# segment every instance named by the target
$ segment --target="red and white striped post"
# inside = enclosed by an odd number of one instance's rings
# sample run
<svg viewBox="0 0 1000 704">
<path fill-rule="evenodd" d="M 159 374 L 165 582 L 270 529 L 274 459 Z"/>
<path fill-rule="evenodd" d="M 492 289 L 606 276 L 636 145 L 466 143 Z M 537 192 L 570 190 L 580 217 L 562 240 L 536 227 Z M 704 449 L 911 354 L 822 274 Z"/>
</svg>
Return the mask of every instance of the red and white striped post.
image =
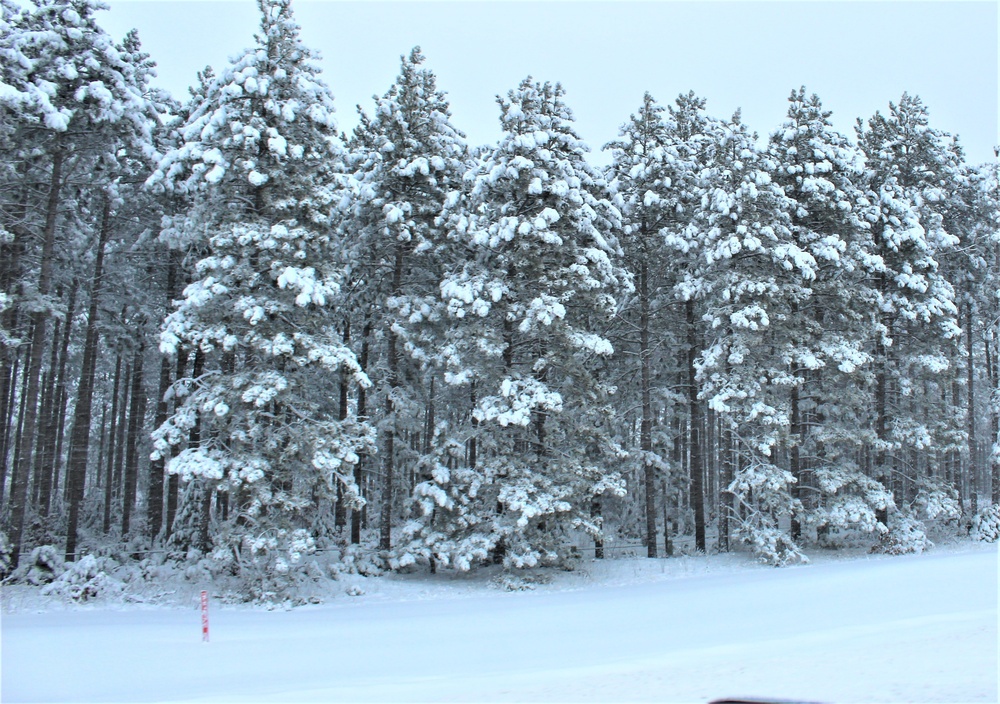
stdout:
<svg viewBox="0 0 1000 704">
<path fill-rule="evenodd" d="M 207 643 L 209 640 L 209 628 L 208 605 L 208 593 L 204 589 L 201 593 L 201 611 L 202 633 L 202 641 Z"/>
</svg>

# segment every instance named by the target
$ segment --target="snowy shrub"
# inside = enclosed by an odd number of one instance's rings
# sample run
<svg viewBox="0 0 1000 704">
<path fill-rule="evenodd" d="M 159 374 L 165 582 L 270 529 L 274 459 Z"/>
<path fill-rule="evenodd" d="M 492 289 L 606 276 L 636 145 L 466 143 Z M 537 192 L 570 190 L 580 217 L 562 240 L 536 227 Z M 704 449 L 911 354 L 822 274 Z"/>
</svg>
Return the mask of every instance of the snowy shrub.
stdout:
<svg viewBox="0 0 1000 704">
<path fill-rule="evenodd" d="M 97 558 L 92 555 L 88 555 L 69 565 L 62 574 L 41 590 L 42 595 L 53 595 L 82 602 L 99 596 L 120 594 L 126 588 L 123 583 L 109 576 L 106 571 L 113 566 L 115 562 L 102 558 Z"/>
<path fill-rule="evenodd" d="M 275 603 L 292 598 L 296 587 L 307 581 L 315 581 L 323 572 L 311 561 L 304 561 L 302 557 L 316 552 L 316 542 L 305 529 L 280 529 L 261 533 L 257 535 L 243 534 L 238 542 L 224 539 L 216 540 L 219 546 L 206 558 L 198 562 L 189 578 L 195 581 L 211 580 L 216 577 L 226 574 L 236 577 L 236 589 L 242 600 L 260 603 Z"/>
<path fill-rule="evenodd" d="M 814 474 L 816 483 L 822 497 L 818 505 L 806 514 L 803 523 L 816 529 L 819 542 L 830 547 L 862 539 L 867 540 L 879 527 L 877 512 L 893 506 L 892 496 L 881 483 L 865 475 L 852 466 L 831 466 L 815 470 Z"/>
<path fill-rule="evenodd" d="M 349 574 L 357 574 L 368 577 L 374 577 L 382 575 L 386 566 L 379 556 L 363 549 L 359 546 L 351 545 L 344 550 L 337 572 Z"/>
<path fill-rule="evenodd" d="M 982 542 L 993 543 L 1000 539 L 1000 505 L 994 504 L 983 508 L 973 518 L 970 532 L 970 536 L 975 540 Z"/>
<path fill-rule="evenodd" d="M 21 564 L 14 572 L 12 576 L 13 580 L 39 586 L 51 582 L 64 573 L 66 569 L 62 553 L 52 545 L 43 545 L 33 549 L 26 560 L 22 559 Z"/>
<path fill-rule="evenodd" d="M 807 563 L 808 559 L 785 532 L 774 526 L 746 523 L 738 529 L 737 534 L 743 543 L 747 545 L 759 560 L 765 564 L 776 566 L 785 566 L 793 564 Z"/>
<path fill-rule="evenodd" d="M 500 589 L 504 591 L 524 591 L 533 590 L 540 584 L 547 584 L 551 581 L 551 577 L 543 573 L 531 573 L 525 572 L 519 573 L 515 573 L 504 571 L 492 578 L 488 584 L 493 588 Z"/>
<path fill-rule="evenodd" d="M 914 553 L 918 554 L 933 546 L 932 542 L 927 538 L 924 525 L 911 513 L 907 511 L 898 511 L 891 514 L 889 528 L 880 532 L 879 541 L 870 549 L 871 553 L 898 555 Z"/>
<path fill-rule="evenodd" d="M 796 480 L 790 473 L 777 467 L 769 462 L 758 460 L 739 472 L 728 489 L 746 512 L 746 518 L 737 525 L 736 535 L 763 563 L 778 566 L 808 562 L 808 560 L 791 538 L 779 528 L 777 516 L 799 510 L 800 505 L 790 497 L 789 488 Z"/>
<path fill-rule="evenodd" d="M 914 501 L 914 507 L 922 520 L 929 521 L 945 522 L 957 520 L 961 517 L 961 509 L 955 488 L 931 479 L 924 478 L 919 481 L 918 493 Z"/>
</svg>

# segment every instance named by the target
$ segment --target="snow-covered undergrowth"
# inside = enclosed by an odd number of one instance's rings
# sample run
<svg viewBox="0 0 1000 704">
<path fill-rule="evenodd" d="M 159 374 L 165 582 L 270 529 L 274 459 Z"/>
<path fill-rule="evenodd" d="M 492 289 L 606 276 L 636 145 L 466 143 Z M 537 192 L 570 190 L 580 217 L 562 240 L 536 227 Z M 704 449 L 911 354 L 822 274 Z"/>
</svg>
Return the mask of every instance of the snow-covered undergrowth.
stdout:
<svg viewBox="0 0 1000 704">
<path fill-rule="evenodd" d="M 594 560 L 582 558 L 576 570 L 531 570 L 512 575 L 495 566 L 468 573 L 419 571 L 371 576 L 343 573 L 328 582 L 325 604 L 273 610 L 220 602 L 217 585 L 187 582 L 182 575 L 161 573 L 157 605 L 126 602 L 143 594 L 132 581 L 118 595 L 108 591 L 82 605 L 50 589 L 25 584 L 4 586 L 2 701 L 704 701 L 729 695 L 839 702 L 997 701 L 997 548 L 968 540 L 940 541 L 925 553 L 899 556 L 871 555 L 860 549 L 814 551 L 810 564 L 775 570 L 744 554 Z M 203 586 L 210 590 L 211 641 L 202 643 L 197 592 Z"/>
</svg>

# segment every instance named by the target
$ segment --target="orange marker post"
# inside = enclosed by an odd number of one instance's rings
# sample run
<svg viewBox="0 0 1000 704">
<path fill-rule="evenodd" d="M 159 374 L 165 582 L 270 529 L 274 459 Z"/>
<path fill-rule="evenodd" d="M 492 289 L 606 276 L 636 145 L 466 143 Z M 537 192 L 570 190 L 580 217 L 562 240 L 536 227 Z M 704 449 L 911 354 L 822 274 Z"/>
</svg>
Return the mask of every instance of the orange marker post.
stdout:
<svg viewBox="0 0 1000 704">
<path fill-rule="evenodd" d="M 209 629 L 208 606 L 208 593 L 204 589 L 201 593 L 201 609 L 202 631 L 202 638 L 203 642 L 209 642 Z"/>
</svg>

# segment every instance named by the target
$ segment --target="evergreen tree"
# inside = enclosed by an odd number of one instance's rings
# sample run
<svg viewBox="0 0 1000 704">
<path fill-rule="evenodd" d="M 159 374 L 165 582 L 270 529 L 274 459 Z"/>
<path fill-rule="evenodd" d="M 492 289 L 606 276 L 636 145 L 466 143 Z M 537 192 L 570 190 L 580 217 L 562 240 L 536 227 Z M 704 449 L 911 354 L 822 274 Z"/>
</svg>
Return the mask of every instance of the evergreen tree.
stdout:
<svg viewBox="0 0 1000 704">
<path fill-rule="evenodd" d="M 353 301 L 382 332 L 385 346 L 380 379 L 383 414 L 380 424 L 382 471 L 380 531 L 380 548 L 387 551 L 392 545 L 392 528 L 402 464 L 412 473 L 416 456 L 431 447 L 405 448 L 403 437 L 422 433 L 429 442 L 435 430 L 411 422 L 434 403 L 428 394 L 434 370 L 427 370 L 435 349 L 435 322 L 440 319 L 442 306 L 438 295 L 442 262 L 447 259 L 445 237 L 437 221 L 449 191 L 457 186 L 465 169 L 465 137 L 450 123 L 450 108 L 445 94 L 437 89 L 434 72 L 422 67 L 425 59 L 418 46 L 402 59 L 400 72 L 393 86 L 378 99 L 372 117 L 364 114 L 350 144 L 353 159 L 352 188 L 348 214 L 342 225 L 357 293 Z"/>
<path fill-rule="evenodd" d="M 599 536 L 601 519 L 592 516 L 592 503 L 605 493 L 622 494 L 622 483 L 614 467 L 622 455 L 611 439 L 610 387 L 600 379 L 600 364 L 614 352 L 604 335 L 622 293 L 631 289 L 629 278 L 618 262 L 622 254 L 616 237 L 621 215 L 607 198 L 605 181 L 584 159 L 587 148 L 573 129 L 562 86 L 528 80 L 499 101 L 504 134 L 498 146 L 467 175 L 468 195 L 450 206 L 451 237 L 468 248 L 465 264 L 442 282 L 441 291 L 453 323 L 447 350 L 448 383 L 469 387 L 475 403 L 468 429 L 477 438 L 474 460 L 467 455 L 456 471 L 441 464 L 417 491 L 423 513 L 407 531 L 417 539 L 413 552 L 462 569 L 491 557 L 517 568 L 555 561 L 560 547 L 575 529 Z"/>
<path fill-rule="evenodd" d="M 186 439 L 190 445 L 166 464 L 169 472 L 204 484 L 199 530 L 204 543 L 212 490 L 228 493 L 228 518 L 215 534 L 219 557 L 233 561 L 248 578 L 251 595 L 259 597 L 288 578 L 289 566 L 313 541 L 316 501 L 333 498 L 338 486 L 359 501 L 351 470 L 372 439 L 367 428 L 352 417 L 340 418 L 334 402 L 336 373 L 345 370 L 360 384 L 369 384 L 352 352 L 342 342 L 336 328 L 342 280 L 331 224 L 330 168 L 342 159 L 335 129 L 332 98 L 313 62 L 314 54 L 302 44 L 287 0 L 260 0 L 261 26 L 255 46 L 239 56 L 208 85 L 202 105 L 193 111 L 184 130 L 184 144 L 167 154 L 149 183 L 193 194 L 195 203 L 188 223 L 206 232 L 205 255 L 195 267 L 195 281 L 187 287 L 177 309 L 164 322 L 160 349 L 170 355 L 186 348 L 209 361 L 204 370 L 176 383 L 176 392 L 184 398 L 156 435 L 155 458 Z"/>
<path fill-rule="evenodd" d="M 872 284 L 876 292 L 873 349 L 875 371 L 873 424 L 875 428 L 873 475 L 899 500 L 906 491 L 903 480 L 912 485 L 917 478 L 912 456 L 948 440 L 932 424 L 934 418 L 950 425 L 963 416 L 960 408 L 929 416 L 927 410 L 949 392 L 949 377 L 941 375 L 952 367 L 950 350 L 960 340 L 954 289 L 941 270 L 940 260 L 959 240 L 944 229 L 939 205 L 949 190 L 954 155 L 950 154 L 942 134 L 928 126 L 927 110 L 919 99 L 904 93 L 899 105 L 891 103 L 888 116 L 877 113 L 865 125 L 859 118 L 856 131 L 867 162 L 862 186 L 869 205 L 864 214 L 872 228 L 873 254 L 880 259 Z M 888 525 L 888 511 L 884 508 L 878 518 L 883 525 Z"/>
<path fill-rule="evenodd" d="M 791 496 L 805 503 L 805 521 L 825 535 L 831 528 L 875 529 L 875 512 L 885 508 L 891 500 L 882 487 L 864 474 L 857 461 L 858 451 L 870 441 L 863 428 L 870 403 L 865 379 L 873 360 L 866 342 L 876 293 L 871 287 L 871 277 L 879 270 L 880 262 L 871 252 L 870 224 L 858 215 L 863 196 L 854 182 L 860 180 L 862 156 L 832 125 L 817 95 L 807 97 L 804 87 L 790 94 L 787 121 L 770 136 L 770 153 L 777 163 L 775 181 L 790 199 L 790 235 L 796 246 L 815 260 L 814 277 L 789 290 L 786 326 L 789 334 L 780 353 L 786 357 L 789 371 L 789 470 L 796 481 Z M 791 523 L 791 539 L 800 540 L 804 520 L 797 512 Z"/>
<path fill-rule="evenodd" d="M 670 283 L 676 265 L 664 244 L 664 236 L 682 227 L 691 211 L 689 194 L 694 178 L 693 167 L 684 145 L 677 143 L 676 129 L 663 118 L 664 109 L 647 93 L 640 109 L 621 129 L 619 140 L 609 144 L 614 160 L 611 169 L 613 183 L 623 215 L 622 242 L 626 261 L 636 280 L 636 291 L 623 305 L 624 322 L 615 341 L 621 361 L 627 354 L 635 357 L 639 372 L 637 394 L 621 389 L 618 406 L 622 409 L 638 405 L 641 410 L 639 425 L 639 452 L 631 452 L 642 474 L 645 539 L 648 557 L 656 557 L 657 484 L 661 474 L 668 472 L 675 481 L 680 469 L 669 465 L 666 445 L 668 438 L 663 430 L 654 430 L 654 426 L 665 419 L 654 410 L 654 404 L 676 406 L 683 400 L 670 391 L 671 374 L 677 371 L 669 352 L 682 344 L 674 331 L 679 327 L 677 316 L 671 314 Z"/>
</svg>

